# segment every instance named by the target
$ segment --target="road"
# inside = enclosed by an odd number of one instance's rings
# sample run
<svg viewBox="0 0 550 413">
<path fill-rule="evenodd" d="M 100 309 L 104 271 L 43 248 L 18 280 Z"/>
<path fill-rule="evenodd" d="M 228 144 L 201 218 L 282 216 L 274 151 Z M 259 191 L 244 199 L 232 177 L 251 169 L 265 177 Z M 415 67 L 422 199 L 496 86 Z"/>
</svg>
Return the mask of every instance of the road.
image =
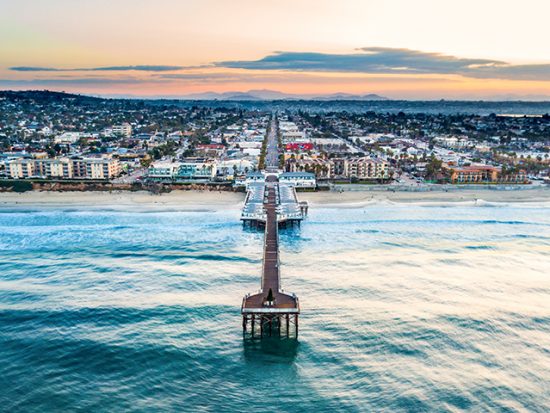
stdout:
<svg viewBox="0 0 550 413">
<path fill-rule="evenodd" d="M 279 164 L 278 135 L 278 130 L 277 121 L 275 116 L 272 117 L 270 131 L 268 135 L 267 148 L 265 164 L 266 164 L 266 170 L 269 172 L 275 172 L 278 170 Z"/>
</svg>

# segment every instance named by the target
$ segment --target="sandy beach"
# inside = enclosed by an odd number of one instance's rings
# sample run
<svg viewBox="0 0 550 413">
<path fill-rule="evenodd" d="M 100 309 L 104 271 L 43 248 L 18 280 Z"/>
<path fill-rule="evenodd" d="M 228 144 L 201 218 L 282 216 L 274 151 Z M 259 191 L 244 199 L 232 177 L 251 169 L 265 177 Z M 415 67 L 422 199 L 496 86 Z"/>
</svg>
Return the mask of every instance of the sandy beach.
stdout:
<svg viewBox="0 0 550 413">
<path fill-rule="evenodd" d="M 190 191 L 186 190 L 157 195 L 146 192 L 45 192 L 34 191 L 23 193 L 0 193 L 0 207 L 27 206 L 48 206 L 53 207 L 76 206 L 100 207 L 105 206 L 121 208 L 130 207 L 164 208 L 168 207 L 185 210 L 201 208 L 241 208 L 245 198 L 245 193 L 206 191 Z M 341 192 L 331 191 L 298 193 L 298 198 L 302 201 L 306 201 L 312 206 L 362 207 L 372 203 L 462 203 L 483 204 L 483 202 L 496 203 L 550 203 L 550 188 L 546 187 L 541 188 L 503 191 L 491 190 L 468 190 L 417 192 L 367 191 L 347 191 Z"/>
<path fill-rule="evenodd" d="M 113 192 L 61 192 L 33 191 L 22 193 L 0 193 L 0 207 L 24 206 L 28 207 L 37 206 L 53 207 L 76 206 L 125 208 L 136 207 L 141 208 L 166 208 L 186 210 L 205 208 L 241 208 L 245 198 L 245 193 L 206 191 L 174 191 L 163 194 L 153 194 L 144 191 L 134 192 L 119 191 Z"/>
<path fill-rule="evenodd" d="M 319 205 L 330 206 L 365 206 L 371 203 L 424 203 L 428 204 L 433 203 L 439 204 L 444 203 L 460 203 L 483 204 L 483 202 L 496 203 L 550 203 L 550 188 L 541 187 L 534 189 L 508 190 L 488 190 L 484 189 L 474 190 L 460 190 L 448 191 L 440 190 L 423 192 L 405 191 L 359 191 L 300 193 L 298 195 L 300 200 L 308 201 L 311 206 Z"/>
</svg>

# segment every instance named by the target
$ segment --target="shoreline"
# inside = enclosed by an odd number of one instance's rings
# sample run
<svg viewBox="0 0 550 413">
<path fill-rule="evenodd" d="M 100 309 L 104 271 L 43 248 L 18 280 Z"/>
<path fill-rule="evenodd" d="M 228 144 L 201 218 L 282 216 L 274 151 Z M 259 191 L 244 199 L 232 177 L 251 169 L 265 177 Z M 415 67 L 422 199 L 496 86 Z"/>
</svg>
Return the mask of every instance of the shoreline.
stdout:
<svg viewBox="0 0 550 413">
<path fill-rule="evenodd" d="M 170 208 L 182 210 L 193 210 L 199 208 L 208 208 L 241 209 L 245 199 L 245 193 L 224 191 L 180 190 L 175 190 L 169 193 L 153 194 L 145 191 L 131 192 L 122 191 L 104 192 L 66 192 L 32 191 L 21 193 L 6 192 L 0 193 L 0 208 L 27 207 L 74 207 L 79 206 L 93 208 L 104 207 L 117 208 Z M 477 190 L 412 192 L 408 191 L 343 191 L 297 192 L 299 201 L 306 201 L 313 207 L 363 207 L 374 204 L 424 204 L 428 205 L 447 204 L 463 204 L 482 205 L 486 203 L 502 203 L 541 204 L 550 205 L 550 188 L 541 187 L 534 189 L 524 189 L 520 191 L 497 191 Z"/>
</svg>

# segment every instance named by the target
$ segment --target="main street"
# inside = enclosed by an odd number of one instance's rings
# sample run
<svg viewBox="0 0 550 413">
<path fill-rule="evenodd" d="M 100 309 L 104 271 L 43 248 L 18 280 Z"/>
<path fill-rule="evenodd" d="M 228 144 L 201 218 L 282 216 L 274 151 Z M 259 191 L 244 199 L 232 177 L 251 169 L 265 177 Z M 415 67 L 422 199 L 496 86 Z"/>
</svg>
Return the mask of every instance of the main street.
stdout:
<svg viewBox="0 0 550 413">
<path fill-rule="evenodd" d="M 269 133 L 267 139 L 267 147 L 265 164 L 268 171 L 277 171 L 279 164 L 279 159 L 278 136 L 278 128 L 277 117 L 273 116 Z"/>
</svg>

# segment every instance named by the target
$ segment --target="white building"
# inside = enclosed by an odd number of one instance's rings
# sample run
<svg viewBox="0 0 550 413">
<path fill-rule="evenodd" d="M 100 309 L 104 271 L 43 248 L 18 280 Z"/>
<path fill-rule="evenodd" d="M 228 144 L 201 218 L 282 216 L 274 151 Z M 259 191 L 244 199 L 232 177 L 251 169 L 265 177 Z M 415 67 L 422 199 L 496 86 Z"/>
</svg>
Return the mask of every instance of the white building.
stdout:
<svg viewBox="0 0 550 413">
<path fill-rule="evenodd" d="M 316 188 L 316 179 L 315 174 L 306 172 L 287 172 L 279 175 L 279 182 L 287 184 L 295 187 L 302 188 Z"/>
<path fill-rule="evenodd" d="M 130 137 L 132 133 L 132 126 L 128 123 L 122 123 L 124 124 L 112 126 L 112 133 L 115 135 L 119 136 Z"/>
<path fill-rule="evenodd" d="M 175 162 L 154 162 L 148 169 L 147 173 L 147 177 L 152 180 L 159 181 L 166 181 L 174 179 L 177 172 L 180 164 Z"/>
<path fill-rule="evenodd" d="M 206 160 L 193 159 L 183 162 L 157 162 L 151 165 L 147 172 L 147 178 L 153 181 L 194 180 L 210 180 L 216 177 L 217 171 L 217 166 L 214 161 Z"/>
<path fill-rule="evenodd" d="M 77 142 L 80 138 L 82 133 L 78 132 L 64 132 L 64 133 L 60 135 L 55 137 L 54 141 L 55 143 L 64 144 L 73 144 Z"/>
</svg>

